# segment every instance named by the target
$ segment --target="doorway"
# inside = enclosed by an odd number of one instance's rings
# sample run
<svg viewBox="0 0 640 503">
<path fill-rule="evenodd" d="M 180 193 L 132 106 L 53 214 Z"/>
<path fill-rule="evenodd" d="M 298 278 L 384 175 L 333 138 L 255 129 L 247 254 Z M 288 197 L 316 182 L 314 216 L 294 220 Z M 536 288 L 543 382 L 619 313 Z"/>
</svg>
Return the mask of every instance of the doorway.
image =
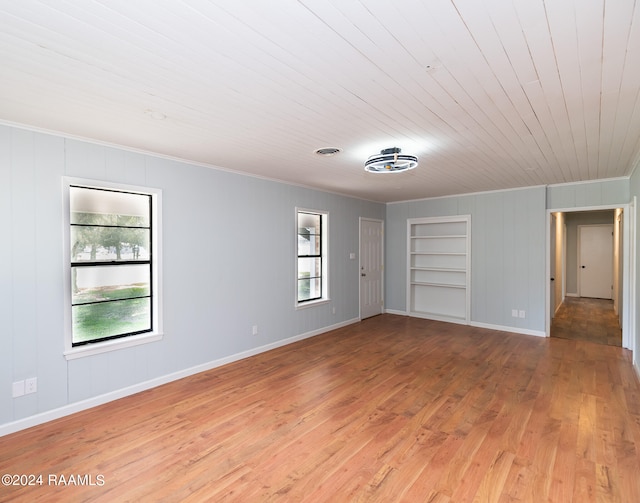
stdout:
<svg viewBox="0 0 640 503">
<path fill-rule="evenodd" d="M 548 335 L 559 338 L 586 340 L 597 343 L 625 347 L 623 335 L 629 302 L 628 298 L 629 284 L 622 271 L 629 267 L 628 247 L 623 246 L 622 222 L 623 208 L 597 209 L 550 212 L 549 219 L 549 280 Z"/>
<path fill-rule="evenodd" d="M 361 218 L 360 223 L 360 318 L 365 319 L 382 313 L 384 308 L 383 295 L 383 262 L 384 258 L 383 235 L 383 221 L 371 219 Z"/>
</svg>

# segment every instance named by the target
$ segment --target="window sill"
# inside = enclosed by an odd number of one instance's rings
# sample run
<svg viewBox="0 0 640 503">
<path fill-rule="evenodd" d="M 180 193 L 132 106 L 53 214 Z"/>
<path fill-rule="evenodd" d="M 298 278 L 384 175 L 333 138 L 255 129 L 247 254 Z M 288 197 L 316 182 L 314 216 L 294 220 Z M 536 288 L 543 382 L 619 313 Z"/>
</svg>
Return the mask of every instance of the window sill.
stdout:
<svg viewBox="0 0 640 503">
<path fill-rule="evenodd" d="M 311 307 L 315 307 L 321 305 L 326 304 L 330 302 L 330 298 L 322 298 L 324 299 L 320 299 L 296 304 L 296 310 L 299 309 L 303 309 Z"/>
<path fill-rule="evenodd" d="M 163 334 L 159 333 L 152 333 L 148 334 L 142 334 L 114 340 L 80 346 L 69 349 L 64 352 L 64 356 L 68 360 L 76 359 L 108 352 L 158 341 L 163 338 Z"/>
</svg>

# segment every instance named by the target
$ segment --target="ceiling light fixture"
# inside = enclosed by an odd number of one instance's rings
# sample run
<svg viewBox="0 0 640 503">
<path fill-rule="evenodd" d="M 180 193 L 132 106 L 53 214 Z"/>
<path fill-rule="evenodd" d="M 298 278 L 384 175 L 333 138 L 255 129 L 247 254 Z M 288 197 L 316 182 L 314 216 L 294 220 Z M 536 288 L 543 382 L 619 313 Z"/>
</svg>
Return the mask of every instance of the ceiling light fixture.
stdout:
<svg viewBox="0 0 640 503">
<path fill-rule="evenodd" d="M 400 148 L 395 147 L 381 150 L 380 154 L 370 156 L 365 163 L 365 170 L 372 173 L 395 173 L 409 170 L 415 168 L 418 164 L 418 160 L 416 156 L 406 154 L 402 154 Z"/>
</svg>

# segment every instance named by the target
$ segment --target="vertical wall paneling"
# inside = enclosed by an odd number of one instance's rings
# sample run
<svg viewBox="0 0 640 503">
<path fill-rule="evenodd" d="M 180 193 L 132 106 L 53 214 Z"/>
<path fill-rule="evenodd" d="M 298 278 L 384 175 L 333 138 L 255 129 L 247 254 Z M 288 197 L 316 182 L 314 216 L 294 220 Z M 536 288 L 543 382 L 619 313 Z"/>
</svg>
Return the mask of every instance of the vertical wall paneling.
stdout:
<svg viewBox="0 0 640 503">
<path fill-rule="evenodd" d="M 396 203 L 387 205 L 385 220 L 385 249 L 384 253 L 385 259 L 385 311 L 400 313 L 406 313 L 407 302 L 406 295 L 406 268 L 407 250 L 406 223 L 409 216 L 409 203 Z"/>
<path fill-rule="evenodd" d="M 8 127 L 0 127 L 0 213 L 10 244 L 0 248 L 0 320 L 0 430 L 17 421 L 31 421 L 36 414 L 52 414 L 59 409 L 114 396 L 156 382 L 304 337 L 357 320 L 359 311 L 357 260 L 350 260 L 349 252 L 357 252 L 359 218 L 385 218 L 385 205 L 111 147 Z M 141 346 L 66 361 L 63 354 L 62 176 L 70 176 L 162 189 L 162 274 L 164 289 L 164 339 Z M 294 207 L 314 207 L 329 212 L 331 303 L 296 311 L 294 307 L 295 238 Z M 12 399 L 11 382 L 37 376 L 38 393 Z M 259 334 L 252 335 L 252 325 L 259 325 Z"/>
<path fill-rule="evenodd" d="M 557 209 L 613 205 L 620 204 L 626 204 L 630 201 L 629 180 L 625 178 L 569 184 L 554 185 L 547 187 L 547 209 Z"/>
<path fill-rule="evenodd" d="M 13 231 L 12 184 L 12 136 L 13 130 L 4 126 L 0 126 L 0 227 L 4 229 L 5 237 L 0 248 L 0 319 L 2 323 L 0 342 L 0 391 L 0 424 L 9 421 L 13 418 L 13 400 L 11 394 L 11 387 L 14 380 L 14 366 L 13 327 L 14 295 L 12 287 L 13 264 L 12 260 L 14 243 L 10 238 Z"/>
<path fill-rule="evenodd" d="M 37 371 L 37 308 L 36 303 L 37 283 L 32 280 L 36 275 L 36 201 L 35 184 L 36 176 L 34 134 L 27 130 L 13 130 L 11 145 L 11 211 L 13 216 L 9 236 L 12 255 L 11 260 L 13 267 L 9 277 L 13 294 L 12 326 L 8 329 L 13 336 L 13 356 L 14 380 L 22 380 L 34 376 Z M 14 413 L 20 416 L 31 415 L 37 412 L 37 395 L 31 394 L 14 399 Z"/>
<path fill-rule="evenodd" d="M 406 305 L 407 274 L 402 272 L 397 264 L 402 264 L 406 269 L 406 245 L 402 246 L 398 234 L 402 231 L 406 238 L 407 218 L 414 218 L 471 214 L 471 248 L 470 323 L 480 326 L 511 329 L 515 331 L 540 335 L 545 333 L 545 187 L 529 188 L 388 204 L 385 228 L 386 235 L 386 305 L 388 310 L 404 309 Z M 519 313 L 517 317 L 511 316 L 514 309 Z"/>
<path fill-rule="evenodd" d="M 34 135 L 33 151 L 36 175 L 33 188 L 35 196 L 35 238 L 36 316 L 37 341 L 32 350 L 36 352 L 37 364 L 31 377 L 38 377 L 38 390 L 37 395 L 38 411 L 56 408 L 67 403 L 67 368 L 65 358 L 53 358 L 52 355 L 59 355 L 64 348 L 62 284 L 64 280 L 62 267 L 63 253 L 62 245 L 60 241 L 62 210 L 60 173 L 64 171 L 64 138 L 48 135 Z"/>
</svg>

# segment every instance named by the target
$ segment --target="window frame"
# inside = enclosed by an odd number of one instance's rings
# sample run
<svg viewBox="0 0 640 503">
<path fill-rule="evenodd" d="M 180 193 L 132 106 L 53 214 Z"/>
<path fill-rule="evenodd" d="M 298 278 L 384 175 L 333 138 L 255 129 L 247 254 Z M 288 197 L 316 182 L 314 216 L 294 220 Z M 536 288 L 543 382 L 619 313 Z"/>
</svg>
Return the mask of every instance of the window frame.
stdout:
<svg viewBox="0 0 640 503">
<path fill-rule="evenodd" d="M 295 305 L 296 309 L 300 309 L 315 306 L 326 303 L 330 301 L 329 290 L 329 256 L 328 252 L 329 248 L 329 211 L 297 207 L 295 209 Z M 321 293 L 321 297 L 305 300 L 300 300 L 298 295 L 299 275 L 299 271 L 298 267 L 300 258 L 315 258 L 315 255 L 298 255 L 299 217 L 300 213 L 320 216 L 320 251 L 321 273 L 320 277 L 321 285 L 320 289 Z"/>
<path fill-rule="evenodd" d="M 160 189 L 71 177 L 63 177 L 63 234 L 64 286 L 64 319 L 65 345 L 64 356 L 68 360 L 102 353 L 157 341 L 163 338 L 162 313 L 161 250 L 161 227 L 162 193 Z M 74 345 L 72 329 L 72 273 L 71 236 L 70 191 L 71 187 L 82 187 L 90 189 L 140 194 L 150 196 L 150 279 L 149 283 L 151 304 L 151 330 L 135 333 L 119 335 L 101 340 Z"/>
</svg>

